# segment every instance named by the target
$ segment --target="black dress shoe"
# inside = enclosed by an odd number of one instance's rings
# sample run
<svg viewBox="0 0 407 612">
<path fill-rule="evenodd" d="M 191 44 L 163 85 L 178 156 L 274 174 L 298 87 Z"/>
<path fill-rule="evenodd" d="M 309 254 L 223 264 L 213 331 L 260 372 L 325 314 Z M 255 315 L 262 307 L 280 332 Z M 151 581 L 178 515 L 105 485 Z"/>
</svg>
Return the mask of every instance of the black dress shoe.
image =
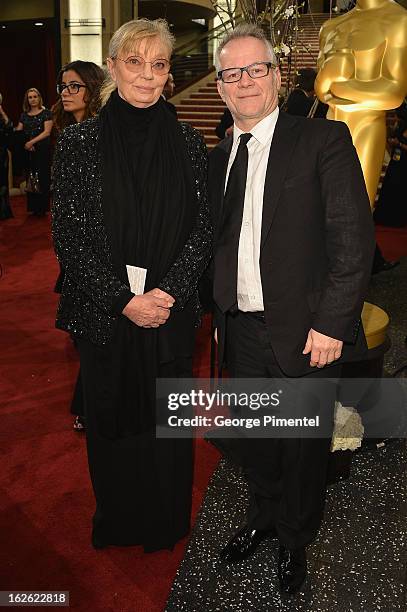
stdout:
<svg viewBox="0 0 407 612">
<path fill-rule="evenodd" d="M 300 548 L 296 550 L 289 550 L 283 546 L 280 545 L 278 559 L 278 575 L 281 592 L 286 594 L 291 595 L 299 591 L 304 584 L 307 574 L 307 562 L 305 548 Z"/>
<path fill-rule="evenodd" d="M 222 550 L 220 554 L 221 559 L 229 563 L 237 562 L 246 559 L 252 555 L 260 543 L 268 537 L 276 537 L 276 532 L 273 530 L 257 530 L 246 525 L 239 530 Z"/>
<path fill-rule="evenodd" d="M 85 417 L 77 415 L 74 420 L 73 429 L 78 432 L 84 432 L 86 429 Z"/>
</svg>

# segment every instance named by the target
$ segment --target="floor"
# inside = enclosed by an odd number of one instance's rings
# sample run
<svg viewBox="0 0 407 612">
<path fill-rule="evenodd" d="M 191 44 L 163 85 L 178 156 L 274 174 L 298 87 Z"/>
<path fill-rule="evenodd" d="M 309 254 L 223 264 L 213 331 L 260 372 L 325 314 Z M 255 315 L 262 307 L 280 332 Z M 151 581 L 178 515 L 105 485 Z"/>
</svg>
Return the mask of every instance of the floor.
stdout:
<svg viewBox="0 0 407 612">
<path fill-rule="evenodd" d="M 303 590 L 294 597 L 284 598 L 279 594 L 276 574 L 277 540 L 264 540 L 251 559 L 233 566 L 225 566 L 219 559 L 219 552 L 244 520 L 247 498 L 246 484 L 238 468 L 226 460 L 222 460 L 213 476 L 183 561 L 178 571 L 166 608 L 166 612 L 321 612 L 394 612 L 407 610 L 406 592 L 407 578 L 407 490 L 406 485 L 407 447 L 404 441 L 395 441 L 387 446 L 354 454 L 350 477 L 329 487 L 324 521 L 317 540 L 308 550 L 309 577 Z M 394 270 L 373 277 L 367 300 L 384 308 L 391 316 L 390 338 L 392 345 L 385 357 L 384 376 L 391 376 L 398 370 L 401 377 L 407 370 L 400 370 L 407 361 L 407 349 L 404 343 L 407 332 L 407 302 L 406 298 L 407 258 Z"/>
</svg>

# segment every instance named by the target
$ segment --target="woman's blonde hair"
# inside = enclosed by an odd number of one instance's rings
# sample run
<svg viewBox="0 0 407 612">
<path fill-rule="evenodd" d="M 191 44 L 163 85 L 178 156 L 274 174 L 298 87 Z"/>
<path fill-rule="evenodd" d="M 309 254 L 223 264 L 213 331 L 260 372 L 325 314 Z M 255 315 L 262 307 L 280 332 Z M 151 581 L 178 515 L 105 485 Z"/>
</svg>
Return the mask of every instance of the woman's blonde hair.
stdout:
<svg viewBox="0 0 407 612">
<path fill-rule="evenodd" d="M 41 94 L 37 88 L 32 87 L 28 89 L 27 89 L 24 96 L 23 103 L 23 111 L 26 112 L 30 111 L 31 107 L 29 104 L 28 99 L 28 94 L 32 91 L 36 92 L 39 97 L 40 105 L 42 109 L 44 108 L 43 101 Z"/>
<path fill-rule="evenodd" d="M 167 21 L 164 19 L 151 20 L 143 18 L 130 21 L 122 25 L 113 35 L 109 44 L 109 57 L 112 59 L 118 58 L 119 53 L 127 53 L 132 52 L 140 41 L 147 38 L 159 38 L 167 48 L 170 57 L 174 47 L 175 39 L 171 33 Z M 101 100 L 101 105 L 104 106 L 117 86 L 109 74 L 108 74 L 101 88 L 100 96 Z"/>
</svg>

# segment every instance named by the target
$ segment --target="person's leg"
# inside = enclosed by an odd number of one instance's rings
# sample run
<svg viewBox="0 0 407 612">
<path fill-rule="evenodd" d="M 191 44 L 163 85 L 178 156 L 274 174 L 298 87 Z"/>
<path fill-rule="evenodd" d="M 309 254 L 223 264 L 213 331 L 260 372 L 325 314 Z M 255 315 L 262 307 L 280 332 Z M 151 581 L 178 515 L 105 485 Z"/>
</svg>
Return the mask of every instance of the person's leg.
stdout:
<svg viewBox="0 0 407 612">
<path fill-rule="evenodd" d="M 325 497 L 327 468 L 333 419 L 336 385 L 322 380 L 327 377 L 337 379 L 340 367 L 336 366 L 316 371 L 308 377 L 307 400 L 303 396 L 299 381 L 285 378 L 279 367 L 269 342 L 265 322 L 256 316 L 237 313 L 236 317 L 228 317 L 226 337 L 226 358 L 230 375 L 236 378 L 267 378 L 275 384 L 278 380 L 290 392 L 287 397 L 301 399 L 299 405 L 293 400 L 286 405 L 286 411 L 293 410 L 295 414 L 318 415 L 325 419 L 327 435 L 323 438 L 251 438 L 238 441 L 239 449 L 238 459 L 249 485 L 250 499 L 246 525 L 238 531 L 222 552 L 222 557 L 229 562 L 242 560 L 252 554 L 261 540 L 269 534 L 276 534 L 280 542 L 279 563 L 280 586 L 285 593 L 296 592 L 306 577 L 306 559 L 305 548 L 315 537 L 322 518 Z M 313 379 L 321 380 L 321 385 L 312 385 Z"/>
<path fill-rule="evenodd" d="M 248 483 L 249 489 L 249 506 L 245 522 L 221 551 L 221 558 L 227 562 L 233 562 L 240 561 L 250 556 L 263 539 L 273 535 L 273 519 L 272 508 L 267 507 L 267 524 L 265 529 L 260 529 L 254 526 L 254 522 L 259 513 L 258 503 L 263 508 L 264 500 L 270 501 L 273 496 L 268 479 L 263 483 L 264 475 L 259 468 L 264 461 L 279 464 L 278 447 L 278 440 L 267 440 L 255 437 L 249 437 L 244 430 L 237 432 L 236 438 L 214 439 L 213 443 L 227 456 L 241 467 Z M 226 324 L 226 361 L 229 374 L 231 378 L 269 378 L 269 371 L 265 362 L 264 350 L 268 345 L 265 329 L 265 321 L 260 316 L 238 312 L 235 316 L 227 315 Z M 234 416 L 238 416 L 239 410 L 232 407 L 230 412 L 235 412 Z M 270 478 L 270 470 L 265 477 Z M 279 500 L 274 500 L 276 507 Z M 279 473 L 276 467 L 275 474 Z M 274 451 L 274 457 L 270 458 Z"/>
<path fill-rule="evenodd" d="M 399 265 L 400 262 L 398 260 L 392 261 L 387 261 L 384 257 L 377 243 L 376 245 L 372 267 L 372 274 L 376 274 L 384 271 L 388 271 Z"/>
<path fill-rule="evenodd" d="M 81 432 L 85 431 L 85 426 L 84 403 L 82 381 L 80 367 L 78 373 L 78 374 L 71 403 L 70 410 L 71 414 L 75 415 L 74 423 L 73 427 L 75 431 Z"/>
<path fill-rule="evenodd" d="M 253 467 L 245 472 L 248 479 L 252 497 L 251 512 L 251 524 L 255 528 L 264 530 L 274 528 L 277 532 L 280 542 L 290 549 L 295 549 L 310 544 L 316 536 L 322 519 L 325 500 L 327 470 L 333 429 L 334 409 L 337 390 L 336 381 L 340 374 L 341 365 L 315 371 L 317 372 L 300 379 L 286 379 L 285 389 L 293 386 L 291 397 L 286 403 L 282 402 L 282 413 L 290 412 L 287 416 L 298 417 L 319 417 L 321 437 L 310 437 L 315 431 L 311 429 L 301 428 L 302 438 L 284 437 L 290 432 L 284 431 L 279 439 L 261 439 L 253 461 Z M 272 371 L 276 373 L 276 364 L 272 361 Z"/>
<path fill-rule="evenodd" d="M 264 332 L 265 326 L 264 320 L 256 315 L 237 312 L 236 316 L 227 315 L 226 324 L 226 360 L 228 373 L 231 379 L 259 378 L 268 379 L 270 375 L 265 360 L 264 352 L 268 342 Z M 245 429 L 237 429 L 236 439 L 228 438 L 222 441 L 223 446 L 221 450 L 242 467 L 244 471 L 250 473 L 257 465 L 260 460 L 257 456 L 262 454 L 262 448 L 269 445 L 270 440 L 266 441 L 248 436 Z M 237 407 L 231 407 L 232 417 L 244 416 Z"/>
</svg>

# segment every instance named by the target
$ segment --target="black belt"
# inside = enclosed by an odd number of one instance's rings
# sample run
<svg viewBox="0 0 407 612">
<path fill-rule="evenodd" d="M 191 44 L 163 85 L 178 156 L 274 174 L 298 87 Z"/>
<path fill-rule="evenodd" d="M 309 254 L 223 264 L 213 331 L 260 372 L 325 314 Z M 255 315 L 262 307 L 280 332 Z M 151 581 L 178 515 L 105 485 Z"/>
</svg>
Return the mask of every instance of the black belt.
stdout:
<svg viewBox="0 0 407 612">
<path fill-rule="evenodd" d="M 249 311 L 247 312 L 238 310 L 237 306 L 230 309 L 229 310 L 227 314 L 234 316 L 238 314 L 252 317 L 263 322 L 265 322 L 265 315 L 264 311 L 254 311 L 256 312 Z"/>
<path fill-rule="evenodd" d="M 246 312 L 238 311 L 247 316 L 250 316 L 254 318 L 263 322 L 265 322 L 265 315 L 264 311 L 248 312 Z"/>
</svg>

